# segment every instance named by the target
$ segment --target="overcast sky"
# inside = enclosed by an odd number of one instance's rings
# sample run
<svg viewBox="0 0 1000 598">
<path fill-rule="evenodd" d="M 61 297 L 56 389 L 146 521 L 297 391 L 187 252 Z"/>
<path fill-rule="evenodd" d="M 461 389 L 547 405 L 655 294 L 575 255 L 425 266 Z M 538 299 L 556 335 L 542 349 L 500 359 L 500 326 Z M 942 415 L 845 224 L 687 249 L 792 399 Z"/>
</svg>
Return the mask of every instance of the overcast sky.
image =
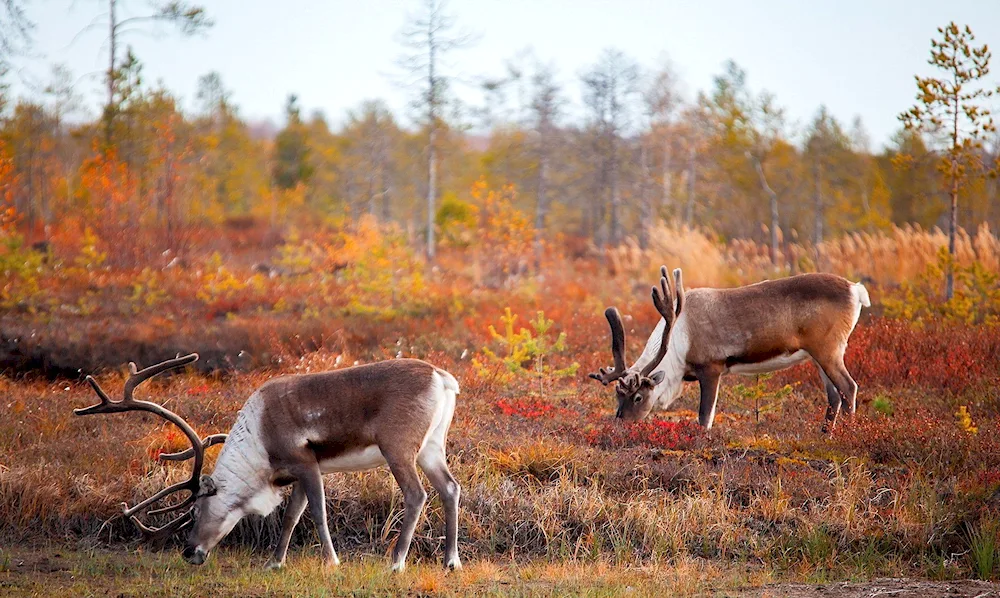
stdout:
<svg viewBox="0 0 1000 598">
<path fill-rule="evenodd" d="M 912 104 L 915 95 L 914 74 L 928 72 L 929 39 L 949 20 L 971 25 L 979 42 L 1000 45 L 1000 1 L 799 0 L 670 2 L 649 0 L 451 0 L 449 7 L 461 26 L 479 35 L 478 44 L 453 56 L 456 69 L 468 78 L 502 73 L 504 61 L 529 45 L 539 58 L 556 66 L 571 101 L 580 103 L 579 75 L 606 47 L 618 48 L 645 66 L 653 66 L 666 55 L 673 63 L 689 96 L 709 87 L 727 59 L 733 59 L 747 71 L 750 88 L 771 90 L 801 130 L 822 103 L 847 125 L 859 113 L 878 148 L 898 127 L 897 114 Z M 212 70 L 220 72 L 245 118 L 280 120 L 286 95 L 296 92 L 305 111 L 323 110 L 334 124 L 364 99 L 382 98 L 404 119 L 409 91 L 396 84 L 399 30 L 418 7 L 416 0 L 202 0 L 216 24 L 206 35 L 186 38 L 166 32 L 159 36 L 134 35 L 129 40 L 143 64 L 147 82 L 161 81 L 182 99 L 184 108 L 193 108 L 197 77 Z M 46 80 L 51 63 L 65 63 L 73 72 L 94 116 L 98 113 L 101 70 L 106 63 L 106 25 L 81 33 L 90 23 L 105 23 L 106 0 L 28 0 L 29 14 L 36 23 L 34 58 L 21 61 L 21 81 Z M 146 0 L 122 0 L 125 13 L 139 14 L 147 5 Z M 466 102 L 481 103 L 481 94 L 471 84 L 459 93 Z"/>
</svg>

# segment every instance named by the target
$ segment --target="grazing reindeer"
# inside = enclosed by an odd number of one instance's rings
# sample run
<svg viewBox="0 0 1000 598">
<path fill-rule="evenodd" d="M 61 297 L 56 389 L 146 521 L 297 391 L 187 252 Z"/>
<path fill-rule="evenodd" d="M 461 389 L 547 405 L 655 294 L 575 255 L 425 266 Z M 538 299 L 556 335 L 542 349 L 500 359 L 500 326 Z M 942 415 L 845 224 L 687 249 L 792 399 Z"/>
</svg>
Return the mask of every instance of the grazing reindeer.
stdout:
<svg viewBox="0 0 1000 598">
<path fill-rule="evenodd" d="M 112 401 L 91 376 L 86 378 L 102 401 L 98 404 L 74 411 L 78 416 L 139 410 L 154 413 L 177 425 L 193 444 L 191 450 L 160 456 L 164 460 L 195 459 L 191 478 L 169 487 L 125 511 L 147 539 L 161 542 L 179 529 L 192 525 L 183 555 L 190 564 L 203 564 L 210 552 L 246 514 L 268 515 L 281 501 L 280 487 L 295 484 L 284 517 L 280 539 L 267 567 L 280 568 L 284 562 L 291 535 L 307 504 L 319 529 L 324 561 L 328 567 L 339 563 L 328 529 L 322 473 L 360 471 L 387 464 L 404 494 L 405 511 L 391 566 L 396 572 L 403 569 L 416 524 L 427 497 L 418 475 L 418 464 L 443 499 L 446 523 L 446 566 L 454 570 L 461 567 L 457 546 L 458 506 L 461 489 L 447 467 L 445 446 L 460 387 L 452 374 L 417 359 L 399 359 L 320 373 L 285 376 L 268 381 L 248 398 L 228 435 L 214 435 L 202 440 L 181 417 L 157 404 L 133 399 L 133 390 L 142 382 L 165 371 L 194 362 L 199 356 L 192 354 L 139 370 L 131 363 L 122 401 Z M 147 512 L 152 515 L 186 509 L 179 517 L 157 529 L 144 526 L 134 515 L 157 501 L 180 490 L 191 493 L 180 503 Z M 201 475 L 206 447 L 226 442 L 211 476 Z"/>
<path fill-rule="evenodd" d="M 710 429 L 714 420 L 721 376 L 729 373 L 756 374 L 779 370 L 811 359 L 817 366 L 825 386 L 829 405 L 822 431 L 830 431 L 841 409 L 852 415 L 856 406 L 857 386 L 842 361 L 848 341 L 863 308 L 871 306 L 868 292 L 861 283 L 852 283 L 841 277 L 823 273 L 806 274 L 730 289 L 699 288 L 684 293 L 681 269 L 675 269 L 673 287 L 669 290 L 667 269 L 661 266 L 660 288 L 653 287 L 653 301 L 663 318 L 656 327 L 637 361 L 628 369 L 625 365 L 625 335 L 619 310 L 610 306 L 605 313 L 611 329 L 614 366 L 589 375 L 605 385 L 617 380 L 618 418 L 639 420 L 647 416 L 653 408 L 666 408 L 678 397 L 684 380 L 700 382 L 699 424 Z"/>
</svg>

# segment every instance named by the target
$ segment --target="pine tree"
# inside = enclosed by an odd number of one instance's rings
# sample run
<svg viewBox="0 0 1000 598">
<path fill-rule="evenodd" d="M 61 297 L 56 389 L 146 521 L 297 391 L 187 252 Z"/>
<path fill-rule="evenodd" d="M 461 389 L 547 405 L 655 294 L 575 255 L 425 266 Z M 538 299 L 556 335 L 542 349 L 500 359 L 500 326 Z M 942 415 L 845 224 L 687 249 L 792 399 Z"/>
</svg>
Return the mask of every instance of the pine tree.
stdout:
<svg viewBox="0 0 1000 598">
<path fill-rule="evenodd" d="M 939 28 L 940 39 L 931 39 L 931 56 L 928 63 L 944 72 L 942 78 L 914 76 L 918 89 L 916 105 L 898 116 L 906 128 L 926 133 L 936 140 L 943 141 L 943 152 L 938 168 L 944 176 L 950 198 L 949 227 L 949 256 L 954 259 L 957 225 L 958 198 L 963 186 L 987 172 L 982 156 L 983 139 L 995 129 L 988 103 L 995 90 L 986 88 L 979 82 L 988 74 L 991 55 L 987 45 L 974 46 L 975 36 L 968 26 L 961 28 L 952 21 L 948 26 Z M 949 260 L 946 276 L 945 299 L 950 300 L 954 295 L 954 275 L 953 266 Z"/>
</svg>

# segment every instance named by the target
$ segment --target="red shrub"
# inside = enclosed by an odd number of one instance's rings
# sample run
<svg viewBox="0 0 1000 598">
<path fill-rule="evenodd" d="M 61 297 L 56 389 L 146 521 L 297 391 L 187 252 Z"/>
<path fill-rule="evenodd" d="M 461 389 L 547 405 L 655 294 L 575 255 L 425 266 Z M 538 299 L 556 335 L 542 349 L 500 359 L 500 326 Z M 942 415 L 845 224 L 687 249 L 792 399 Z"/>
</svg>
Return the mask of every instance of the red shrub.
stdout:
<svg viewBox="0 0 1000 598">
<path fill-rule="evenodd" d="M 954 418 L 917 407 L 890 417 L 881 416 L 861 417 L 846 421 L 835 429 L 831 441 L 845 448 L 849 453 L 858 455 L 865 454 L 875 463 L 886 464 L 919 463 L 936 471 L 968 471 L 996 469 L 1000 464 L 1000 440 L 995 421 L 978 421 L 979 433 L 971 433 L 963 429 Z"/>
<path fill-rule="evenodd" d="M 701 428 L 695 423 L 688 421 L 675 422 L 661 419 L 649 419 L 643 421 L 627 423 L 606 420 L 585 431 L 584 436 L 588 444 L 608 449 L 615 449 L 635 447 L 645 447 L 665 449 L 689 449 L 701 434 Z"/>
<path fill-rule="evenodd" d="M 996 387 L 1000 381 L 1000 329 L 993 326 L 974 326 L 957 323 L 935 322 L 917 327 L 906 321 L 883 318 L 874 318 L 857 328 L 851 336 L 845 358 L 846 366 L 863 390 L 875 388 L 889 389 L 903 387 L 960 394 L 970 391 Z M 800 381 L 819 389 L 820 382 L 813 365 L 803 365 L 778 373 L 773 381 L 780 385 Z"/>
<path fill-rule="evenodd" d="M 496 406 L 505 416 L 518 416 L 530 419 L 536 419 L 548 415 L 554 411 L 554 406 L 537 399 L 501 399 L 496 402 Z"/>
<path fill-rule="evenodd" d="M 939 322 L 917 328 L 904 321 L 878 318 L 858 328 L 852 336 L 845 361 L 858 382 L 863 385 L 886 387 L 903 385 L 942 390 L 959 393 L 982 386 L 995 386 L 1000 378 L 1000 331 L 991 326 L 973 326 Z"/>
</svg>

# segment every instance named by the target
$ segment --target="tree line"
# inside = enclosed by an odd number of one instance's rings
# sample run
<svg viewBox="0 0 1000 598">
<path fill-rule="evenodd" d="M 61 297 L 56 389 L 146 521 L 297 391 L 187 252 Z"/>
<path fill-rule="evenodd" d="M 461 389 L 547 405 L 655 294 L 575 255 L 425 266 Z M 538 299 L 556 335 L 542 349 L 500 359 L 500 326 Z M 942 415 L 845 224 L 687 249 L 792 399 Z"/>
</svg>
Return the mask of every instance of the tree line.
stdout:
<svg viewBox="0 0 1000 598">
<path fill-rule="evenodd" d="M 983 95 L 969 95 L 988 72 L 989 50 L 948 26 L 932 47 L 942 67 L 971 47 L 965 94 L 918 80 L 918 106 L 901 115 L 901 127 L 884 149 L 874 149 L 861 118 L 842 123 L 821 105 L 807 124 L 791 123 L 776 96 L 752 86 L 749 74 L 733 60 L 723 65 L 709 88 L 685 99 L 676 73 L 668 62 L 648 70 L 622 51 L 607 49 L 570 84 L 563 84 L 556 67 L 528 50 L 509 58 L 502 73 L 480 78 L 478 104 L 460 103 L 442 58 L 473 43 L 438 0 L 428 0 L 403 33 L 400 70 L 409 85 L 417 118 L 404 120 L 379 100 L 362 101 L 335 126 L 320 111 L 305 115 L 295 94 L 288 96 L 283 127 L 274 135 L 242 117 L 220 72 L 201 76 L 194 109 L 182 111 L 177 95 L 144 79 L 142 60 L 115 33 L 129 20 L 164 22 L 185 34 L 204 32 L 212 22 L 201 8 L 179 2 L 155 4 L 153 14 L 116 21 L 115 0 L 110 1 L 107 91 L 102 114 L 95 120 L 80 119 L 81 99 L 66 68 L 55 66 L 45 88 L 29 97 L 11 97 L 9 86 L 0 88 L 0 196 L 16 210 L 21 228 L 35 238 L 73 219 L 110 226 L 157 226 L 169 248 L 182 243 L 185 225 L 252 218 L 278 226 L 299 220 L 354 221 L 364 215 L 402 227 L 433 256 L 440 232 L 476 204 L 470 189 L 480 178 L 493 188 L 513 185 L 513 205 L 529 216 L 543 238 L 574 236 L 600 247 L 621 244 L 627 237 L 645 245 L 650 224 L 664 220 L 710 229 L 724 239 L 749 238 L 769 245 L 775 261 L 786 241 L 817 243 L 847 231 L 875 231 L 901 222 L 932 226 L 1000 224 L 997 180 L 988 175 L 1000 152 L 991 120 L 969 136 L 966 120 L 989 119 Z M 1 37 L 0 70 L 13 59 L 13 42 L 28 39 L 30 27 L 12 0 L 0 6 L 21 19 Z M 937 112 L 932 100 L 951 91 L 954 101 Z"/>
</svg>

